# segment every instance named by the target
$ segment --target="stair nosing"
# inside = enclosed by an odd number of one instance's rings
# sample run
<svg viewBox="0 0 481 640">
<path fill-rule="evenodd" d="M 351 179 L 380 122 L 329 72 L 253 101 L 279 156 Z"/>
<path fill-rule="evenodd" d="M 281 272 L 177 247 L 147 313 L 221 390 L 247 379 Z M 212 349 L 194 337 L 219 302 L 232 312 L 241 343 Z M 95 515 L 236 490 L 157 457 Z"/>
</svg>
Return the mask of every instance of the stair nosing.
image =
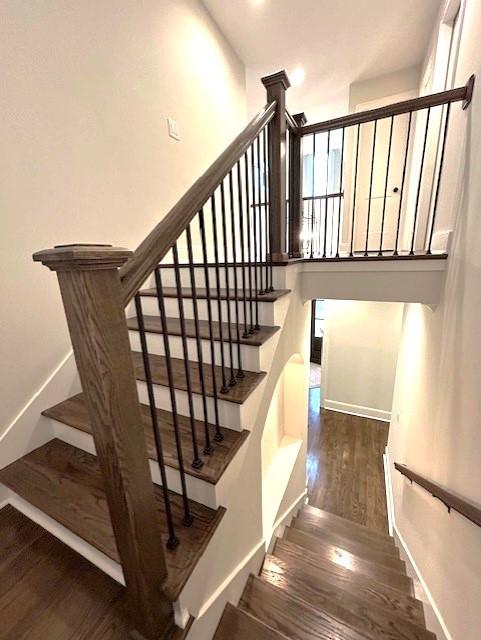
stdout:
<svg viewBox="0 0 481 640">
<path fill-rule="evenodd" d="M 289 289 L 278 289 L 279 295 L 275 298 L 253 293 L 252 297 L 248 291 L 246 295 L 228 296 L 224 286 L 221 290 L 220 300 L 224 301 L 239 302 L 259 302 L 269 304 L 273 304 L 293 291 Z M 205 300 L 209 297 L 212 300 L 218 300 L 219 298 L 216 287 L 209 289 L 210 295 L 208 296 L 205 287 L 196 287 L 196 298 L 199 300 Z M 164 298 L 177 299 L 178 296 L 176 287 L 163 286 L 163 294 Z M 139 290 L 139 295 L 143 297 L 157 297 L 157 292 L 155 288 L 148 288 Z M 192 289 L 188 287 L 182 287 L 181 294 L 182 299 L 192 299 Z"/>
<path fill-rule="evenodd" d="M 236 440 L 229 452 L 230 454 L 220 472 L 214 476 L 210 476 L 205 474 L 202 469 L 196 469 L 189 464 L 184 465 L 184 470 L 186 474 L 206 482 L 214 486 L 219 482 L 223 475 L 245 441 L 250 434 L 249 430 L 243 429 L 240 431 L 230 429 L 227 427 L 220 427 L 222 432 L 230 431 L 238 435 Z M 42 411 L 40 414 L 59 423 L 93 437 L 90 424 L 80 426 L 74 419 L 62 418 L 55 414 L 55 409 L 64 403 L 62 402 Z M 174 460 L 164 460 L 166 466 L 179 471 L 179 463 Z M 158 459 L 155 450 L 154 454 L 147 452 L 150 461 L 157 463 Z M 69 398 L 65 402 L 81 398 L 83 402 L 83 393 L 79 393 Z M 148 405 L 140 403 L 141 408 L 150 411 Z M 211 431 L 215 428 L 213 425 L 209 424 Z M 211 457 L 206 455 L 204 459 L 208 459 Z M 172 413 L 165 410 L 161 410 L 167 413 Z M 200 420 L 195 421 L 200 424 Z M 89 423 L 91 421 L 87 418 Z"/>
<path fill-rule="evenodd" d="M 237 399 L 228 393 L 223 394 L 219 392 L 221 384 L 218 384 L 218 391 L 217 400 L 230 402 L 231 404 L 243 405 L 265 377 L 268 374 L 264 371 L 254 372 L 244 369 L 244 373 L 253 376 L 253 383 L 246 396 L 242 399 Z M 142 353 L 132 349 L 132 356 L 134 360 L 134 369 L 135 367 L 135 360 L 139 358 L 139 368 L 142 373 L 135 372 L 136 379 L 141 382 L 145 383 L 145 372 L 143 372 Z M 150 360 L 151 364 L 156 360 L 166 360 L 164 355 L 150 354 Z M 155 379 L 155 373 L 153 376 L 153 384 L 160 387 L 169 388 L 168 383 L 164 383 Z M 174 381 L 174 388 L 178 390 L 187 392 L 187 385 L 182 386 Z M 205 373 L 210 374 L 211 368 L 211 364 L 203 363 L 202 365 Z M 200 364 L 196 361 L 188 360 L 188 365 L 191 370 Z M 182 358 L 171 357 L 170 360 L 175 363 L 185 363 Z M 214 398 L 213 392 L 207 389 L 206 394 L 207 397 Z M 221 366 L 215 365 L 217 374 L 221 371 Z M 193 389 L 192 392 L 195 395 L 201 395 L 201 392 Z M 226 367 L 228 373 L 230 368 Z"/>
<path fill-rule="evenodd" d="M 255 348 L 260 348 L 280 330 L 280 326 L 276 325 L 272 326 L 264 325 L 260 326 L 260 331 L 269 333 L 262 339 L 257 338 L 255 332 L 245 339 L 241 334 L 237 340 L 236 324 L 231 322 L 232 343 Z M 161 325 L 160 316 L 144 315 L 145 332 L 159 335 L 163 335 L 163 329 Z M 222 329 L 226 332 L 222 341 L 218 332 L 219 322 L 212 321 L 212 326 L 214 330 L 213 335 L 214 342 L 227 342 L 229 323 L 222 321 Z M 182 337 L 182 330 L 180 324 L 180 319 L 175 317 L 166 317 L 167 325 L 172 324 L 174 320 L 179 321 L 179 327 L 167 326 L 167 335 L 178 337 Z M 190 319 L 186 319 L 185 336 L 190 339 L 195 339 L 197 336 L 195 328 L 189 326 L 194 320 Z M 127 326 L 129 330 L 139 332 L 137 316 L 127 318 Z M 199 335 L 200 340 L 210 340 L 210 335 Z M 149 326 L 154 321 L 154 326 Z M 198 321 L 203 323 L 208 321 Z"/>
</svg>

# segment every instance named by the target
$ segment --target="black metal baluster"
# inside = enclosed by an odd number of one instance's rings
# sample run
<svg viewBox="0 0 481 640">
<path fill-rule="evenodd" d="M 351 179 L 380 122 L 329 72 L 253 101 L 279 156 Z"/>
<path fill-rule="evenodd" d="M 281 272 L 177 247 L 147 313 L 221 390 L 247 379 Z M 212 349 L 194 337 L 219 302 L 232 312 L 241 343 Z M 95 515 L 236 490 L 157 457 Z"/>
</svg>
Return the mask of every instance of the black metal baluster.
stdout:
<svg viewBox="0 0 481 640">
<path fill-rule="evenodd" d="M 424 164 L 429 124 L 430 119 L 431 107 L 429 107 L 427 111 L 427 116 L 424 136 L 420 170 L 418 186 L 416 199 L 415 210 L 413 225 L 412 239 L 411 246 L 410 255 L 414 255 L 414 248 L 419 204 L 421 189 Z"/>
<path fill-rule="evenodd" d="M 328 208 L 329 176 L 329 167 L 330 145 L 330 130 L 327 133 L 327 138 L 326 171 L 325 204 L 324 236 L 324 244 L 323 257 L 326 257 L 327 253 L 327 224 Z"/>
<path fill-rule="evenodd" d="M 214 249 L 215 272 L 217 295 L 218 321 L 219 326 L 220 350 L 221 360 L 222 382 L 221 393 L 228 393 L 229 389 L 225 372 L 225 360 L 224 347 L 223 330 L 222 307 L 219 260 L 218 243 L 217 230 L 216 213 L 215 194 L 212 194 L 211 199 L 211 207 Z"/>
<path fill-rule="evenodd" d="M 250 146 L 251 154 L 251 171 L 252 193 L 253 231 L 253 237 L 254 269 L 254 280 L 255 298 L 254 305 L 255 317 L 254 330 L 258 331 L 260 327 L 259 324 L 259 318 L 258 297 L 259 293 L 258 282 L 258 275 L 257 262 L 258 256 L 257 252 L 258 250 L 257 227 L 256 221 L 257 217 L 256 211 L 257 207 L 257 196 L 256 198 L 257 190 L 255 184 L 255 180 L 254 143 Z"/>
<path fill-rule="evenodd" d="M 254 299 L 253 294 L 252 258 L 251 234 L 250 213 L 249 181 L 248 158 L 248 152 L 246 152 L 244 156 L 245 166 L 246 209 L 247 243 L 248 247 L 249 289 L 249 299 L 250 323 L 249 334 L 254 334 L 254 318 L 253 303 Z"/>
<path fill-rule="evenodd" d="M 261 183 L 261 138 L 259 133 L 257 140 L 257 157 L 258 189 L 258 196 L 259 204 L 257 213 L 258 213 L 259 243 L 259 295 L 265 295 L 265 290 L 263 286 L 263 257 L 262 253 L 263 247 L 262 218 L 262 206 L 263 201 Z M 265 199 L 265 193 L 264 195 L 264 201 Z"/>
<path fill-rule="evenodd" d="M 230 363 L 230 376 L 229 385 L 233 387 L 236 383 L 234 368 L 232 331 L 230 298 L 230 281 L 229 274 L 228 251 L 226 223 L 225 200 L 224 182 L 223 180 L 220 185 L 221 201 L 222 238 L 224 246 L 224 263 L 225 273 L 226 295 L 227 317 L 228 344 Z"/>
<path fill-rule="evenodd" d="M 237 165 L 238 200 L 239 212 L 240 242 L 241 246 L 242 281 L 243 300 L 244 330 L 242 337 L 245 339 L 249 337 L 248 321 L 247 314 L 247 302 L 246 279 L 246 271 L 245 240 L 244 215 L 243 209 L 242 182 L 240 162 L 238 160 Z"/>
<path fill-rule="evenodd" d="M 183 454 L 178 419 L 178 415 L 173 373 L 170 350 L 169 336 L 167 332 L 167 325 L 164 296 L 160 269 L 156 268 L 154 273 L 156 288 L 158 308 L 160 316 L 168 381 L 172 413 L 174 432 L 182 491 L 182 495 L 184 514 L 183 525 L 189 526 L 193 523 L 193 518 L 190 507 L 187 490 Z"/>
<path fill-rule="evenodd" d="M 145 331 L 144 319 L 140 294 L 135 295 L 135 304 L 141 347 L 145 376 L 149 401 L 149 406 L 156 449 L 159 468 L 160 471 L 167 523 L 169 535 L 167 545 L 168 548 L 172 550 L 178 546 L 179 542 L 178 538 L 176 537 L 168 488 L 163 451 L 162 440 L 159 427 L 151 371 L 148 349 Z"/>
<path fill-rule="evenodd" d="M 353 257 L 353 243 L 354 239 L 355 217 L 356 198 L 357 186 L 358 166 L 359 154 L 360 130 L 360 124 L 358 124 L 357 127 L 356 157 L 355 164 L 354 180 L 353 197 L 352 220 L 351 229 L 351 239 L 350 256 Z"/>
<path fill-rule="evenodd" d="M 190 224 L 187 224 L 186 233 L 191 287 L 193 310 L 198 363 L 199 365 L 199 378 L 201 389 L 204 419 L 204 427 L 205 443 L 203 451 L 205 455 L 210 455 L 213 451 L 210 439 L 208 414 L 206 389 L 204 376 L 202 347 L 200 335 L 199 316 L 194 263 L 191 232 Z"/>
<path fill-rule="evenodd" d="M 375 158 L 376 138 L 377 130 L 377 120 L 375 120 L 374 123 L 373 142 L 371 164 L 370 185 L 369 192 L 368 209 L 367 216 L 366 235 L 365 250 L 364 255 L 368 257 L 369 228 L 370 224 L 371 205 L 372 199 L 372 189 L 373 177 Z"/>
<path fill-rule="evenodd" d="M 270 224 L 270 208 L 268 186 L 268 181 L 269 177 L 268 172 L 268 166 L 267 162 L 268 158 L 267 137 L 268 128 L 266 126 L 263 131 L 263 161 L 264 175 L 265 207 L 264 211 L 265 217 L 265 269 L 266 293 L 273 291 L 272 282 L 269 282 L 269 271 L 270 253 L 269 240 L 270 232 L 269 234 Z"/>
<path fill-rule="evenodd" d="M 312 197 L 311 204 L 310 237 L 310 258 L 312 259 L 314 256 L 314 237 L 315 215 L 315 168 L 316 146 L 316 132 L 313 135 L 312 160 Z"/>
<path fill-rule="evenodd" d="M 178 299 L 178 306 L 181 330 L 181 337 L 183 352 L 185 374 L 189 409 L 189 414 L 194 457 L 192 464 L 193 468 L 198 469 L 202 467 L 204 463 L 199 456 L 196 430 L 194 409 L 192 389 L 189 358 L 185 324 L 185 318 L 181 282 L 177 244 L 175 243 L 172 248 L 176 287 Z"/>
<path fill-rule="evenodd" d="M 342 202 L 343 182 L 343 173 L 344 151 L 345 129 L 343 126 L 342 130 L 341 151 L 340 171 L 339 188 L 339 195 L 338 216 L 337 239 L 337 244 L 336 257 L 339 257 L 339 252 L 341 229 L 341 208 Z"/>
<path fill-rule="evenodd" d="M 214 439 L 219 442 L 223 440 L 223 436 L 220 427 L 218 403 L 217 382 L 215 366 L 215 349 L 213 329 L 213 322 L 212 303 L 210 289 L 210 278 L 205 227 L 204 212 L 202 208 L 199 212 L 199 226 L 201 238 L 203 262 L 204 274 L 206 293 L 210 348 L 213 395 L 216 433 Z"/>
<path fill-rule="evenodd" d="M 449 119 L 450 113 L 451 103 L 448 103 L 447 106 L 446 116 L 444 125 L 443 138 L 440 161 L 438 172 L 437 184 L 436 189 L 434 202 L 433 207 L 433 212 L 430 232 L 428 245 L 427 250 L 427 254 L 432 254 L 431 248 L 435 224 L 435 220 L 437 209 L 440 187 L 442 172 L 443 168 L 445 151 L 447 136 Z"/>
<path fill-rule="evenodd" d="M 378 255 L 382 255 L 383 238 L 385 218 L 385 214 L 387 198 L 387 193 L 389 174 L 392 141 L 394 120 L 394 116 L 391 116 L 390 129 L 388 147 L 388 155 L 387 162 L 385 183 L 383 204 L 382 215 L 381 227 L 380 242 L 379 251 Z"/>
<path fill-rule="evenodd" d="M 237 352 L 238 365 L 237 378 L 243 378 L 244 374 L 242 364 L 240 327 L 239 314 L 239 301 L 238 278 L 237 270 L 238 266 L 235 235 L 235 216 L 234 205 L 233 182 L 232 169 L 229 173 L 229 190 L 230 200 L 231 222 L 231 234 L 233 258 L 234 280 L 234 289 L 235 301 L 234 305 L 235 313 L 235 326 L 236 330 Z M 238 185 L 238 190 L 240 194 L 240 185 Z"/>
<path fill-rule="evenodd" d="M 403 166 L 402 181 L 401 180 L 400 199 L 398 213 L 398 219 L 397 224 L 395 246 L 394 255 L 398 255 L 398 247 L 400 228 L 402 208 L 405 180 L 407 171 L 407 167 L 409 147 L 411 130 L 412 120 L 412 112 L 409 112 L 408 128 L 407 132 L 406 143 Z"/>
</svg>

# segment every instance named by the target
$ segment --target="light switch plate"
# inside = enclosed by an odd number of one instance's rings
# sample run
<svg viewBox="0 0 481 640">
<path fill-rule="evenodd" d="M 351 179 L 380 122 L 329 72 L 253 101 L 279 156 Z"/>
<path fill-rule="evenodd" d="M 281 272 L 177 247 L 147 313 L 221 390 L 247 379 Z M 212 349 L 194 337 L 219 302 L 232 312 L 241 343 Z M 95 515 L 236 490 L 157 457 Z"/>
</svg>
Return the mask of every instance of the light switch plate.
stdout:
<svg viewBox="0 0 481 640">
<path fill-rule="evenodd" d="M 169 117 L 167 119 L 169 136 L 174 139 L 178 141 L 180 141 L 180 131 L 178 122 L 173 119 Z"/>
</svg>

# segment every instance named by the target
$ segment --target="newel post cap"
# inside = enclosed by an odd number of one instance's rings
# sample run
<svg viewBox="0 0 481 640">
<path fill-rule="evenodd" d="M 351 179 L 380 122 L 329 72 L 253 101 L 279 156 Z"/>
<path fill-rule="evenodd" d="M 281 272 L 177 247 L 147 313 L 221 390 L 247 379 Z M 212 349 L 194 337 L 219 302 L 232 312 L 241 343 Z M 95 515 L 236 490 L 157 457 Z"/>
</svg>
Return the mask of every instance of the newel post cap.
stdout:
<svg viewBox="0 0 481 640">
<path fill-rule="evenodd" d="M 285 70 L 282 70 L 275 73 L 261 78 L 262 84 L 267 88 L 277 85 L 281 85 L 285 91 L 291 86 L 288 76 Z"/>
<path fill-rule="evenodd" d="M 100 244 L 72 244 L 68 245 L 58 245 L 51 249 L 42 250 L 32 255 L 35 262 L 40 262 L 53 271 L 78 271 L 97 270 L 114 269 L 123 265 L 128 259 L 132 255 L 132 251 L 123 248 Z"/>
<path fill-rule="evenodd" d="M 304 112 L 302 112 L 292 116 L 293 119 L 296 123 L 298 127 L 306 126 L 307 122 L 307 118 Z"/>
</svg>

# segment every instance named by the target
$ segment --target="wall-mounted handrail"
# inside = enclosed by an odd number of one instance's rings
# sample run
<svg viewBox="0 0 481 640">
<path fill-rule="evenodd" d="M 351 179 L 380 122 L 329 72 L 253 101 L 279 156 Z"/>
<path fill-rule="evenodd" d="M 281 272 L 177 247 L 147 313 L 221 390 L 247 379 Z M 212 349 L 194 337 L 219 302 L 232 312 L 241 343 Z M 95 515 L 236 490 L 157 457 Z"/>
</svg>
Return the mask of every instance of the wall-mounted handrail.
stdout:
<svg viewBox="0 0 481 640">
<path fill-rule="evenodd" d="M 120 270 L 120 276 L 123 288 L 123 295 L 125 306 L 132 299 L 147 277 L 151 274 L 214 191 L 264 128 L 272 119 L 276 112 L 276 102 L 272 101 L 263 108 L 195 183 L 156 226 L 134 252 L 132 256 Z"/>
<path fill-rule="evenodd" d="M 481 508 L 449 491 L 438 484 L 433 482 L 409 469 L 407 466 L 394 462 L 395 469 L 412 482 L 414 482 L 432 494 L 433 497 L 438 499 L 447 507 L 448 511 L 453 509 L 476 525 L 481 526 Z"/>
<path fill-rule="evenodd" d="M 399 102 L 374 109 L 351 114 L 333 119 L 304 126 L 299 129 L 302 136 L 352 126 L 423 109 L 442 105 L 454 102 L 463 101 L 463 109 L 467 108 L 471 100 L 474 83 L 474 75 L 469 78 L 465 86 L 441 92 Z"/>
</svg>

